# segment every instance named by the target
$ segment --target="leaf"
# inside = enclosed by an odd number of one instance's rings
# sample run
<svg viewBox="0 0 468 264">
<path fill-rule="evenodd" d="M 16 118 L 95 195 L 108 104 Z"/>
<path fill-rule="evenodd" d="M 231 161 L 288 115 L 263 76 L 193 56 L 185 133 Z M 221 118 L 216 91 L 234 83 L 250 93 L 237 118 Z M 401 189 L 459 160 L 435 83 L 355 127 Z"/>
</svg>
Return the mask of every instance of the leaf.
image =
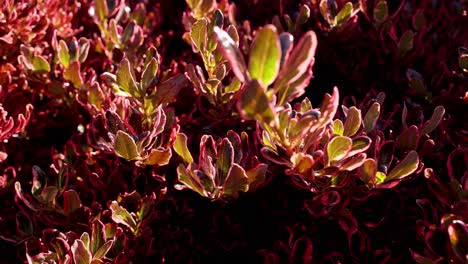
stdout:
<svg viewBox="0 0 468 264">
<path fill-rule="evenodd" d="M 373 159 L 366 159 L 361 166 L 358 171 L 358 174 L 362 181 L 368 185 L 369 186 L 374 184 L 375 177 L 377 172 L 377 164 L 375 160 Z"/>
<path fill-rule="evenodd" d="M 106 256 L 106 255 L 112 247 L 114 243 L 114 240 L 110 240 L 106 242 L 96 251 L 96 252 L 93 257 L 96 259 L 101 259 Z"/>
<path fill-rule="evenodd" d="M 347 2 L 343 8 L 340 11 L 335 18 L 335 22 L 338 26 L 342 24 L 348 20 L 351 16 L 353 11 L 353 5 L 351 2 Z"/>
<path fill-rule="evenodd" d="M 78 59 L 80 63 L 84 63 L 86 60 L 89 52 L 90 46 L 90 41 L 87 39 L 82 37 L 82 38 L 79 39 L 79 57 Z"/>
<path fill-rule="evenodd" d="M 35 72 L 41 73 L 45 73 L 50 72 L 50 66 L 47 60 L 41 56 L 37 56 L 32 59 L 32 63 L 33 69 Z"/>
<path fill-rule="evenodd" d="M 145 164 L 152 165 L 157 165 L 161 166 L 166 165 L 168 164 L 172 155 L 171 149 L 158 148 L 156 149 L 152 149 L 145 161 Z"/>
<path fill-rule="evenodd" d="M 372 141 L 369 137 L 364 136 L 360 136 L 360 137 L 353 138 L 352 148 L 348 154 L 348 156 L 351 156 L 365 151 L 369 148 Z"/>
<path fill-rule="evenodd" d="M 241 94 L 239 99 L 238 104 L 239 111 L 249 118 L 251 119 L 255 119 L 264 124 L 270 124 L 274 120 L 275 116 L 273 108 L 268 99 L 264 89 L 258 81 L 254 79 L 246 84 Z"/>
<path fill-rule="evenodd" d="M 349 108 L 344 127 L 343 135 L 346 136 L 350 136 L 348 137 L 354 136 L 359 129 L 360 128 L 362 119 L 361 118 L 361 111 L 357 109 L 357 108 L 353 106 L 354 107 Z"/>
<path fill-rule="evenodd" d="M 91 254 L 82 241 L 78 239 L 76 239 L 74 243 L 71 247 L 72 254 L 73 256 L 74 264 L 90 264 L 92 259 Z"/>
<path fill-rule="evenodd" d="M 281 54 L 280 44 L 276 28 L 272 25 L 266 25 L 256 35 L 251 46 L 250 52 L 249 63 L 248 67 L 251 78 L 260 80 L 267 88 L 275 79 L 279 70 Z"/>
<path fill-rule="evenodd" d="M 378 23 L 382 23 L 383 22 L 387 19 L 388 15 L 388 10 L 387 1 L 385 0 L 379 0 L 375 7 L 373 15 L 374 16 L 374 20 Z"/>
<path fill-rule="evenodd" d="M 310 8 L 306 5 L 305 4 L 301 6 L 299 10 L 299 14 L 296 19 L 296 26 L 299 26 L 305 23 L 306 23 L 310 16 Z"/>
<path fill-rule="evenodd" d="M 155 93 L 151 97 L 151 99 L 155 108 L 160 105 L 165 105 L 169 103 L 174 99 L 181 89 L 187 85 L 187 78 L 182 74 L 178 74 L 162 82 L 157 88 Z"/>
<path fill-rule="evenodd" d="M 332 138 L 330 142 L 328 143 L 327 148 L 328 164 L 329 164 L 334 161 L 338 161 L 345 157 L 351 149 L 352 147 L 352 141 L 350 138 L 342 136 L 337 136 L 333 138 Z"/>
<path fill-rule="evenodd" d="M 117 201 L 112 201 L 110 208 L 112 212 L 112 219 L 115 223 L 120 224 L 122 224 L 132 229 L 132 232 L 137 226 L 137 225 L 131 214 L 124 208 L 119 205 Z"/>
<path fill-rule="evenodd" d="M 234 40 L 230 37 L 228 33 L 216 26 L 214 28 L 214 32 L 220 45 L 219 46 L 224 56 L 229 62 L 234 73 L 239 80 L 244 83 L 250 80 L 250 76 L 249 76 L 245 62 L 243 56 L 241 52 L 238 48 Z"/>
<path fill-rule="evenodd" d="M 404 54 L 409 51 L 413 48 L 413 43 L 414 33 L 410 30 L 408 30 L 404 32 L 399 41 L 398 44 L 399 51 L 403 54 Z"/>
<path fill-rule="evenodd" d="M 356 155 L 349 155 L 350 157 L 346 159 L 342 162 L 340 166 L 340 170 L 352 171 L 360 167 L 361 167 L 367 156 L 366 153 L 359 153 Z"/>
<path fill-rule="evenodd" d="M 344 128 L 342 121 L 338 119 L 335 119 L 333 122 L 333 133 L 334 135 L 343 136 Z"/>
<path fill-rule="evenodd" d="M 458 257 L 463 261 L 467 261 L 468 249 L 468 230 L 465 223 L 459 220 L 454 220 L 450 225 L 449 223 L 448 229 L 447 229 L 450 241 L 452 245 L 453 250 Z"/>
<path fill-rule="evenodd" d="M 83 243 L 87 249 L 89 249 L 90 243 L 90 238 L 88 233 L 86 232 L 85 232 L 81 235 L 80 239 Z"/>
<path fill-rule="evenodd" d="M 58 48 L 58 57 L 61 64 L 66 68 L 67 68 L 70 63 L 70 57 L 68 47 L 64 40 L 60 40 Z"/>
<path fill-rule="evenodd" d="M 419 139 L 420 134 L 416 126 L 412 124 L 412 126 L 408 128 L 400 134 L 396 140 L 399 146 L 402 150 L 415 150 L 417 146 Z"/>
<path fill-rule="evenodd" d="M 183 164 L 179 164 L 177 168 L 178 178 L 179 182 L 183 183 L 184 185 L 192 190 L 197 192 L 201 195 L 206 197 L 208 195 L 207 194 L 205 190 L 198 177 L 195 176 L 192 171 L 186 169 L 184 165 Z M 176 188 L 181 189 L 180 186 L 176 186 Z"/>
<path fill-rule="evenodd" d="M 385 181 L 387 177 L 385 173 L 380 171 L 377 171 L 375 175 L 375 184 L 380 184 L 384 182 L 385 182 Z"/>
<path fill-rule="evenodd" d="M 218 169 L 217 174 L 215 177 L 215 184 L 219 186 L 221 186 L 224 184 L 229 171 L 234 161 L 234 150 L 231 142 L 226 138 L 224 138 L 221 142 L 221 143 L 218 149 L 218 155 L 216 163 L 216 165 Z"/>
<path fill-rule="evenodd" d="M 376 124 L 379 118 L 380 114 L 380 105 L 378 102 L 374 102 L 366 114 L 364 118 L 364 129 L 367 134 L 374 130 Z"/>
<path fill-rule="evenodd" d="M 415 172 L 418 167 L 419 161 L 418 153 L 415 151 L 410 151 L 404 159 L 396 166 L 392 170 L 388 175 L 385 180 L 385 181 L 389 181 L 395 179 L 400 179 L 405 177 Z"/>
<path fill-rule="evenodd" d="M 431 133 L 440 123 L 442 119 L 445 112 L 445 110 L 443 106 L 437 106 L 434 110 L 432 115 L 430 119 L 426 122 L 421 130 L 420 134 L 423 135 L 425 135 Z"/>
<path fill-rule="evenodd" d="M 292 34 L 287 32 L 284 32 L 279 35 L 279 39 L 281 48 L 281 54 L 280 67 L 283 67 L 285 61 L 287 61 L 289 57 L 289 55 L 293 48 L 294 44 L 293 45 L 294 38 Z"/>
<path fill-rule="evenodd" d="M 142 88 L 145 92 L 153 83 L 157 76 L 159 65 L 156 59 L 153 57 L 150 61 L 146 66 L 142 74 L 141 81 Z"/>
<path fill-rule="evenodd" d="M 133 138 L 127 133 L 121 130 L 119 130 L 116 135 L 114 146 L 115 152 L 121 157 L 127 160 L 133 160 L 138 158 L 139 156 L 138 149 L 137 151 L 137 146 Z"/>
<path fill-rule="evenodd" d="M 260 163 L 255 167 L 251 169 L 246 172 L 247 174 L 249 185 L 249 189 L 253 189 L 261 183 L 265 181 L 265 176 L 267 172 L 268 165 L 264 163 Z"/>
<path fill-rule="evenodd" d="M 247 192 L 249 188 L 249 184 L 248 177 L 244 169 L 239 165 L 235 163 L 233 163 L 229 170 L 226 180 L 223 187 L 224 193 L 226 195 L 230 195 L 234 194 L 239 191 L 246 192 Z"/>
<path fill-rule="evenodd" d="M 21 236 L 26 237 L 32 236 L 34 231 L 33 224 L 29 216 L 19 211 L 20 212 L 16 213 L 16 230 Z"/>
<path fill-rule="evenodd" d="M 92 224 L 92 234 L 90 246 L 91 252 L 94 256 L 95 253 L 104 243 L 106 241 L 105 228 L 104 224 L 99 220 L 94 220 Z"/>
<path fill-rule="evenodd" d="M 128 59 L 124 58 L 119 65 L 119 67 L 116 73 L 117 78 L 117 82 L 122 90 L 130 95 L 137 97 L 139 96 L 139 94 L 133 71 L 130 67 L 130 63 Z"/>
<path fill-rule="evenodd" d="M 68 216 L 76 210 L 80 208 L 82 206 L 80 198 L 78 194 L 75 190 L 68 190 L 64 192 L 63 191 L 63 196 L 64 204 L 63 208 L 66 215 Z"/>
<path fill-rule="evenodd" d="M 108 10 L 107 0 L 95 0 L 95 7 L 97 15 L 100 21 L 104 22 L 107 20 Z"/>
<path fill-rule="evenodd" d="M 459 61 L 459 65 L 463 70 L 464 72 L 468 72 L 468 54 L 462 54 L 461 56 L 460 54 Z"/>
<path fill-rule="evenodd" d="M 80 64 L 78 61 L 74 61 L 66 68 L 65 69 L 63 73 L 64 74 L 64 78 L 72 83 L 75 88 L 79 88 L 83 85 L 83 81 L 81 73 Z"/>
<path fill-rule="evenodd" d="M 201 18 L 201 19 L 195 22 L 192 27 L 190 31 L 190 36 L 194 45 L 198 51 L 202 54 L 203 58 L 206 51 L 207 33 L 207 28 L 208 22 L 206 18 Z"/>
<path fill-rule="evenodd" d="M 275 92 L 280 91 L 285 86 L 294 82 L 298 79 L 308 70 L 311 65 L 315 61 L 314 58 L 317 45 L 317 39 L 316 35 L 313 31 L 309 31 L 304 34 L 297 45 L 293 50 L 291 54 L 281 70 L 279 74 L 278 79 L 275 84 Z"/>
<path fill-rule="evenodd" d="M 175 142 L 173 147 L 177 154 L 182 157 L 185 162 L 189 164 L 192 163 L 193 163 L 193 159 L 187 147 L 187 136 L 183 133 L 177 133 Z"/>
</svg>

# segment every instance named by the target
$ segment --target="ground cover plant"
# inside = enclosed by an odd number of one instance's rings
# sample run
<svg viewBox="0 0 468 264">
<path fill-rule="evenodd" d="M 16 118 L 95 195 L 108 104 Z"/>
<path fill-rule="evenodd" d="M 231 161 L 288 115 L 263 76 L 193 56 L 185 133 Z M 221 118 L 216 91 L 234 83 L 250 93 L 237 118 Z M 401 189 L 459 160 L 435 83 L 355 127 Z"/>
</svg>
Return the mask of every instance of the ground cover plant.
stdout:
<svg viewBox="0 0 468 264">
<path fill-rule="evenodd" d="M 468 18 L 468 2 L 464 0 L 352 0 L 194 0 L 154 1 L 112 0 L 0 0 L 0 219 L 0 263 L 54 263 L 65 264 L 136 263 L 468 263 Z"/>
</svg>

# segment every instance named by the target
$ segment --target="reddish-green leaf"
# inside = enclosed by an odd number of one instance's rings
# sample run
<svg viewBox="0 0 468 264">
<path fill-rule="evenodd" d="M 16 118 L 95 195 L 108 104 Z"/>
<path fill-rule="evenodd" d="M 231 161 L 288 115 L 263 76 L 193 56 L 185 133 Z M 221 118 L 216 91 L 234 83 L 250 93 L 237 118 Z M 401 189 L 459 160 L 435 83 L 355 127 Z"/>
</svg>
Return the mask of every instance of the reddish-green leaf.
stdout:
<svg viewBox="0 0 468 264">
<path fill-rule="evenodd" d="M 248 67 L 251 78 L 260 80 L 267 88 L 274 81 L 278 73 L 280 64 L 280 58 L 281 54 L 280 45 L 276 28 L 272 25 L 267 25 L 258 32 L 253 42 L 251 47 Z"/>
<path fill-rule="evenodd" d="M 334 135 L 343 136 L 344 128 L 344 126 L 341 120 L 337 119 L 333 121 L 333 133 Z"/>
<path fill-rule="evenodd" d="M 177 166 L 178 180 L 190 189 L 197 192 L 201 195 L 203 196 L 207 196 L 206 190 L 204 188 L 199 179 L 191 170 L 187 170 L 185 166 L 183 164 L 179 164 L 178 168 Z M 179 190 L 185 188 L 182 186 L 178 185 L 174 186 Z"/>
<path fill-rule="evenodd" d="M 64 73 L 64 78 L 69 81 L 73 84 L 75 88 L 80 88 L 83 84 L 83 79 L 81 73 L 81 69 L 80 64 L 78 61 L 74 61 L 64 70 L 63 75 Z"/>
<path fill-rule="evenodd" d="M 81 240 L 77 239 L 76 239 L 74 243 L 71 247 L 73 258 L 75 264 L 90 264 L 92 259 L 91 252 L 87 249 L 85 245 Z"/>
<path fill-rule="evenodd" d="M 34 71 L 40 73 L 45 73 L 50 72 L 50 66 L 47 60 L 41 56 L 37 56 L 32 59 L 32 66 Z"/>
<path fill-rule="evenodd" d="M 263 163 L 260 163 L 255 167 L 251 169 L 246 172 L 248 177 L 249 187 L 249 189 L 253 189 L 261 183 L 264 182 L 266 173 L 267 171 L 268 165 Z"/>
<path fill-rule="evenodd" d="M 440 123 L 442 119 L 445 112 L 445 110 L 443 106 L 437 106 L 434 110 L 434 111 L 430 119 L 426 122 L 421 130 L 420 134 L 423 135 L 425 135 L 433 131 Z"/>
<path fill-rule="evenodd" d="M 185 134 L 181 133 L 177 133 L 175 142 L 173 147 L 177 154 L 182 157 L 185 162 L 189 164 L 192 163 L 193 163 L 193 159 L 187 147 L 187 137 Z"/>
<path fill-rule="evenodd" d="M 385 181 L 389 181 L 395 179 L 400 179 L 405 177 L 415 172 L 418 167 L 419 161 L 418 153 L 415 151 L 410 151 L 404 159 L 397 165 L 392 170 L 388 175 L 385 180 Z"/>
<path fill-rule="evenodd" d="M 413 48 L 413 43 L 414 33 L 410 30 L 408 30 L 404 32 L 399 41 L 398 45 L 399 51 L 403 54 L 404 54 L 409 51 Z"/>
<path fill-rule="evenodd" d="M 364 128 L 366 133 L 368 133 L 372 131 L 374 129 L 378 119 L 379 119 L 380 113 L 380 104 L 377 102 L 375 102 L 370 108 L 366 114 L 364 118 Z"/>
<path fill-rule="evenodd" d="M 137 151 L 137 146 L 133 138 L 127 133 L 121 130 L 119 130 L 116 135 L 114 146 L 115 152 L 121 157 L 127 160 L 133 160 L 138 158 L 139 156 L 138 149 Z"/>
<path fill-rule="evenodd" d="M 136 228 L 137 224 L 132 216 L 126 209 L 119 205 L 117 201 L 112 201 L 110 208 L 112 212 L 112 220 L 118 224 L 122 224 L 132 229 L 132 231 Z"/>
<path fill-rule="evenodd" d="M 160 105 L 165 105 L 169 103 L 174 99 L 181 89 L 187 85 L 187 78 L 182 74 L 178 74 L 162 82 L 157 88 L 155 93 L 151 97 L 152 103 L 155 108 Z"/>
<path fill-rule="evenodd" d="M 465 223 L 459 220 L 454 220 L 448 227 L 447 231 L 448 231 L 449 238 L 452 245 L 453 250 L 458 257 L 463 261 L 467 261 L 468 251 L 468 229 Z"/>
<path fill-rule="evenodd" d="M 351 2 L 347 2 L 343 8 L 340 11 L 335 18 L 335 25 L 339 25 L 338 26 L 347 21 L 351 16 L 353 12 L 353 5 Z"/>
<path fill-rule="evenodd" d="M 356 108 L 354 106 L 349 109 L 346 118 L 346 122 L 345 120 L 343 135 L 351 137 L 354 136 L 359 129 L 360 128 L 362 119 L 361 118 L 361 111 Z"/>
<path fill-rule="evenodd" d="M 60 40 L 58 47 L 58 58 L 61 64 L 66 68 L 70 63 L 70 57 L 68 47 L 64 40 Z"/>
<path fill-rule="evenodd" d="M 92 224 L 92 234 L 90 246 L 91 252 L 93 254 L 103 245 L 106 240 L 105 231 L 105 227 L 103 223 L 99 220 L 95 220 Z"/>
<path fill-rule="evenodd" d="M 412 126 L 408 128 L 399 135 L 397 139 L 397 142 L 399 146 L 402 150 L 415 150 L 417 146 L 419 139 L 419 132 L 416 126 L 412 124 Z"/>
<path fill-rule="evenodd" d="M 374 159 L 366 159 L 358 171 L 360 177 L 363 182 L 370 186 L 373 185 L 374 181 L 377 171 L 377 165 Z"/>
<path fill-rule="evenodd" d="M 238 102 L 239 111 L 243 113 L 246 117 L 260 121 L 262 123 L 269 124 L 273 121 L 275 117 L 273 107 L 270 103 L 268 99 L 266 94 L 265 89 L 258 81 L 254 79 L 246 84 Z"/>
<path fill-rule="evenodd" d="M 68 190 L 63 193 L 63 196 L 64 204 L 63 208 L 66 215 L 70 215 L 73 212 L 81 207 L 81 201 L 77 192 L 73 190 Z"/>
<path fill-rule="evenodd" d="M 234 162 L 229 170 L 227 177 L 224 184 L 224 194 L 227 195 L 231 195 L 239 191 L 246 192 L 247 192 L 249 188 L 249 184 L 248 177 L 244 169 L 239 165 L 235 163 Z"/>
<path fill-rule="evenodd" d="M 153 57 L 150 61 L 146 66 L 142 74 L 141 80 L 141 84 L 144 91 L 145 90 L 151 86 L 156 78 L 158 71 L 159 65 L 157 60 Z"/>
<path fill-rule="evenodd" d="M 106 256 L 106 255 L 112 247 L 114 243 L 114 240 L 110 240 L 106 242 L 95 252 L 95 253 L 93 257 L 96 259 L 100 259 Z"/>
<path fill-rule="evenodd" d="M 332 138 L 330 142 L 328 143 L 327 148 L 328 164 L 329 164 L 334 161 L 338 161 L 345 157 L 351 149 L 352 147 L 352 141 L 350 138 L 342 136 L 337 136 L 333 138 Z"/>
<path fill-rule="evenodd" d="M 226 138 L 224 138 L 221 143 L 218 149 L 218 155 L 216 165 L 218 169 L 217 174 L 215 178 L 215 184 L 220 186 L 224 184 L 225 181 L 229 171 L 234 161 L 234 150 L 232 145 L 230 141 Z"/>
<path fill-rule="evenodd" d="M 152 149 L 150 153 L 145 161 L 146 164 L 151 165 L 157 165 L 161 166 L 166 165 L 168 164 L 171 157 L 172 153 L 170 149 L 158 148 L 156 149 Z"/>
<path fill-rule="evenodd" d="M 133 71 L 130 66 L 130 61 L 129 63 L 128 59 L 124 58 L 121 62 L 118 69 L 116 74 L 117 76 L 117 82 L 122 90 L 130 95 L 134 96 L 138 96 L 139 94 L 135 78 Z"/>
<path fill-rule="evenodd" d="M 190 34 L 193 44 L 200 53 L 201 53 L 203 57 L 205 52 L 207 39 L 207 28 L 208 22 L 206 18 L 201 18 L 201 19 L 194 23 L 191 29 Z"/>
<path fill-rule="evenodd" d="M 248 73 L 245 61 L 241 52 L 234 41 L 227 32 L 216 26 L 215 25 L 214 32 L 218 40 L 219 46 L 224 56 L 229 62 L 234 73 L 239 80 L 244 83 L 251 79 Z"/>
</svg>

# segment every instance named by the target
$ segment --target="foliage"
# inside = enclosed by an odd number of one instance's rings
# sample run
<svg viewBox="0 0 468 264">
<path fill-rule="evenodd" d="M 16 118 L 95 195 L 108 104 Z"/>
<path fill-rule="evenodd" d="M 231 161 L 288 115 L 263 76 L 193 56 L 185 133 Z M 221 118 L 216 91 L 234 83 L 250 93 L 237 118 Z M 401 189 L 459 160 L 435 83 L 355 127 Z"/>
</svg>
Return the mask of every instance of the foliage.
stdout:
<svg viewBox="0 0 468 264">
<path fill-rule="evenodd" d="M 356 1 L 244 0 L 128 1 L 124 0 L 46 1 L 4 0 L 0 6 L 0 199 L 0 244 L 2 263 L 238 263 L 247 259 L 254 263 L 466 263 L 468 254 L 468 110 L 468 30 L 466 1 L 411 1 L 364 0 Z"/>
</svg>

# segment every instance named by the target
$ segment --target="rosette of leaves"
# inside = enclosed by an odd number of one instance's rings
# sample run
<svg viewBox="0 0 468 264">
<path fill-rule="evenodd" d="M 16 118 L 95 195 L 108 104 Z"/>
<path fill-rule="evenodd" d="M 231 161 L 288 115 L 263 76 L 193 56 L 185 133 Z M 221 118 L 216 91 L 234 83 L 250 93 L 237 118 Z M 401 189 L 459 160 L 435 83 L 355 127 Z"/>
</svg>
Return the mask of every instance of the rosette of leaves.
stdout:
<svg viewBox="0 0 468 264">
<path fill-rule="evenodd" d="M 54 233 L 52 240 L 46 242 L 46 250 L 38 254 L 31 254 L 29 248 L 32 248 L 31 243 L 27 243 L 27 250 L 26 255 L 29 263 L 32 264 L 53 263 L 76 264 L 94 264 L 107 263 L 112 259 L 107 257 L 106 257 L 113 247 L 116 240 L 115 236 L 116 232 L 115 227 L 113 227 L 109 224 L 104 225 L 100 220 L 94 220 L 91 226 L 91 235 L 87 232 L 82 233 L 79 237 L 75 238 L 76 234 L 64 234 L 55 230 L 49 230 L 48 233 Z"/>
<path fill-rule="evenodd" d="M 296 18 L 293 20 L 288 14 L 284 14 L 282 18 L 285 23 L 286 29 L 284 29 L 283 24 L 280 19 L 279 15 L 275 15 L 272 20 L 272 22 L 278 30 L 281 33 L 285 31 L 295 34 L 299 28 L 307 22 L 310 16 L 310 8 L 306 5 L 302 5 L 299 9 Z"/>
<path fill-rule="evenodd" d="M 115 0 L 94 0 L 94 6 L 90 7 L 89 12 L 93 18 L 101 33 L 101 38 L 97 38 L 98 43 L 97 47 L 98 51 L 102 51 L 110 58 L 112 58 L 113 50 L 115 48 L 122 50 L 129 54 L 134 54 L 140 46 L 141 47 L 144 41 L 143 30 L 138 22 L 142 23 L 141 19 L 138 19 L 141 10 L 129 11 L 131 10 L 125 3 L 125 1 Z"/>
<path fill-rule="evenodd" d="M 207 74 L 207 77 L 202 69 L 199 65 L 188 64 L 185 74 L 192 83 L 197 92 L 208 100 L 213 106 L 230 108 L 229 103 L 232 107 L 232 100 L 235 94 L 239 89 L 241 84 L 236 77 L 227 85 L 223 84 L 223 80 L 226 76 L 229 69 L 229 65 L 219 49 L 216 48 L 218 44 L 214 35 L 214 27 L 223 28 L 224 20 L 223 13 L 218 9 L 212 14 L 211 19 L 204 17 L 196 21 L 192 26 L 189 35 L 190 42 L 195 52 L 199 53 L 203 61 L 205 70 Z M 239 37 L 235 26 L 229 25 L 226 30 L 227 34 L 234 40 L 234 46 L 239 47 Z"/>
<path fill-rule="evenodd" d="M 352 2 L 347 2 L 339 9 L 337 1 L 331 0 L 321 0 L 319 6 L 320 12 L 323 17 L 331 29 L 340 29 L 344 27 L 348 21 L 354 18 L 357 19 L 357 14 L 361 8 L 360 6 L 362 1 L 354 5 Z"/>
<path fill-rule="evenodd" d="M 239 191 L 246 192 L 251 189 L 253 189 L 264 180 L 267 168 L 266 164 L 258 162 L 256 156 L 247 155 L 248 145 L 248 136 L 244 131 L 240 136 L 233 131 L 229 131 L 226 137 L 216 142 L 211 135 L 203 135 L 201 139 L 198 163 L 195 163 L 187 147 L 187 137 L 182 133 L 177 134 L 177 138 L 174 147 L 175 151 L 181 156 L 184 161 L 177 168 L 178 177 L 180 184 L 175 186 L 178 189 L 190 189 L 205 197 L 215 200 L 227 196 L 235 195 Z M 249 159 L 254 161 L 253 165 L 250 169 L 246 169 Z"/>
<path fill-rule="evenodd" d="M 173 113 L 169 108 L 169 112 L 163 110 L 174 98 L 186 82 L 185 77 L 181 74 L 162 80 L 158 80 L 159 67 L 158 56 L 155 48 L 149 48 L 146 59 L 143 63 L 143 70 L 138 80 L 128 59 L 123 59 L 115 75 L 111 73 L 104 73 L 102 76 L 107 86 L 114 90 L 119 99 L 114 100 L 114 109 L 107 110 L 105 114 L 99 114 L 93 122 L 91 129 L 91 142 L 95 142 L 102 149 L 108 151 L 114 151 L 117 155 L 130 161 L 136 161 L 138 166 L 151 165 L 167 165 L 171 156 L 171 134 L 174 130 L 173 123 Z M 108 135 L 99 135 L 103 127 Z"/>
<path fill-rule="evenodd" d="M 385 140 L 385 136 L 382 130 L 377 128 L 387 121 L 381 119 L 381 105 L 377 100 L 372 103 L 363 119 L 363 131 L 373 139 L 373 143 L 368 152 L 368 157 L 361 166 L 358 171 L 359 176 L 369 187 L 388 188 L 396 185 L 403 179 L 415 172 L 423 166 L 417 151 L 424 153 L 431 152 L 434 146 L 434 141 L 427 136 L 438 126 L 442 119 L 445 111 L 443 107 L 439 106 L 435 108 L 430 119 L 418 126 L 414 125 L 408 126 L 407 121 L 407 109 L 405 104 L 402 113 L 402 130 L 395 140 Z M 384 96 L 381 96 L 382 103 Z M 402 157 L 395 157 L 397 155 Z"/>
</svg>

